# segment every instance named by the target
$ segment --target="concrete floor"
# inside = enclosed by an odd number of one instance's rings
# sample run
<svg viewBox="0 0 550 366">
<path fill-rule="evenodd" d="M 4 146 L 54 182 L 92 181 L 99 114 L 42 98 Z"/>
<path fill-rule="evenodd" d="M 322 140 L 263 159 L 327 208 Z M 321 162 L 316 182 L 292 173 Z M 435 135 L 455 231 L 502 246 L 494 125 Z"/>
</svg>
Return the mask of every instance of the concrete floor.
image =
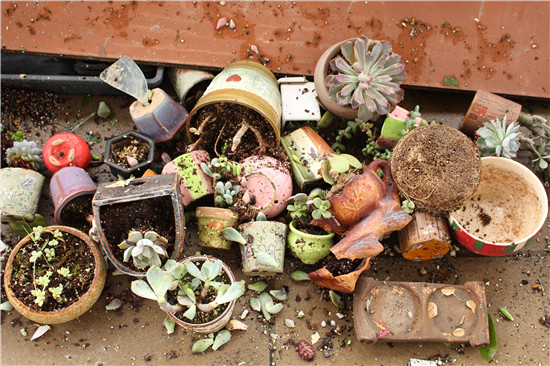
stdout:
<svg viewBox="0 0 550 366">
<path fill-rule="evenodd" d="M 106 311 L 106 292 L 89 312 L 72 322 L 54 326 L 42 337 L 34 341 L 30 339 L 38 325 L 21 317 L 14 311 L 2 312 L 1 343 L 1 365 L 128 365 L 132 364 L 263 365 L 288 365 L 305 364 L 289 341 L 309 340 L 316 331 L 323 339 L 330 330 L 331 321 L 335 322 L 340 334 L 332 336 L 332 349 L 326 352 L 318 350 L 312 363 L 322 365 L 406 365 L 410 358 L 439 359 L 445 364 L 483 365 L 487 363 L 477 350 L 467 345 L 453 344 L 450 348 L 441 343 L 392 343 L 360 344 L 355 338 L 350 297 L 345 299 L 346 306 L 340 310 L 324 298 L 319 287 L 310 283 L 296 282 L 289 278 L 289 273 L 296 269 L 308 271 L 312 269 L 291 258 L 286 259 L 284 275 L 267 280 L 270 289 L 277 289 L 284 285 L 289 286 L 290 294 L 283 311 L 270 323 L 265 323 L 249 306 L 250 294 L 243 296 L 238 302 L 233 318 L 238 318 L 245 308 L 251 311 L 245 321 L 249 330 L 232 332 L 232 340 L 217 351 L 208 350 L 204 355 L 192 355 L 191 344 L 202 336 L 176 328 L 175 334 L 167 335 L 163 325 L 164 314 L 153 301 L 144 300 L 138 311 L 126 303 L 117 311 Z M 445 283 L 454 284 L 473 280 L 485 282 L 489 313 L 495 322 L 498 345 L 495 363 L 507 365 L 542 365 L 550 363 L 549 329 L 539 323 L 539 318 L 549 314 L 550 303 L 548 295 L 531 288 L 539 278 L 544 286 L 549 284 L 550 262 L 544 239 L 550 236 L 549 221 L 531 243 L 518 254 L 507 257 L 482 257 L 459 247 L 456 256 L 428 262 L 418 263 L 405 260 L 393 250 L 391 237 L 386 243 L 388 250 L 376 258 L 371 269 L 365 274 L 379 280 L 412 281 L 427 281 L 443 276 Z M 58 117 L 55 123 L 36 129 L 29 120 L 23 122 L 42 143 L 51 135 L 53 125 L 58 131 L 94 111 L 101 100 L 107 101 L 118 121 L 114 127 L 101 120 L 88 122 L 75 132 L 83 138 L 90 131 L 99 131 L 102 137 L 109 138 L 134 127 L 122 97 L 93 97 L 87 106 L 82 107 L 83 96 L 67 96 L 59 108 Z M 423 116 L 458 127 L 474 95 L 433 91 L 407 90 L 403 106 L 409 109 L 420 103 Z M 257 281 L 241 274 L 239 250 L 235 247 L 230 253 L 209 253 L 218 255 L 228 263 L 239 279 L 245 279 L 247 284 Z M 550 108 L 545 100 L 520 100 L 526 111 L 550 117 Z M 126 276 L 108 276 L 107 286 L 115 295 L 129 289 L 130 278 Z M 38 210 L 53 224 L 53 207 L 46 183 Z M 198 251 L 195 223 L 189 223 L 185 255 Z M 92 165 L 88 170 L 102 182 L 113 180 L 106 165 Z M 2 225 L 2 240 L 13 246 L 17 241 L 8 226 Z M 498 308 L 504 306 L 514 315 L 514 322 L 499 317 Z M 100 156 L 104 152 L 105 142 L 92 144 L 92 152 Z M 294 319 L 297 327 L 293 330 L 286 328 L 284 318 Z M 302 310 L 306 316 L 300 319 L 295 315 Z M 338 311 L 345 316 L 341 319 L 335 315 Z M 28 335 L 21 335 L 24 328 Z"/>
</svg>

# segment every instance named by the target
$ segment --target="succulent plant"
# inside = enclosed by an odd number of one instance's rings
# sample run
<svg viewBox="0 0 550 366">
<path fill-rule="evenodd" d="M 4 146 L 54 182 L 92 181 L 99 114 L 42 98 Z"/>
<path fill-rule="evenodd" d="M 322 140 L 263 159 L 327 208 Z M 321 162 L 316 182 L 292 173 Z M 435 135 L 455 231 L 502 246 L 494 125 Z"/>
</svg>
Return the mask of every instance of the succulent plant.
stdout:
<svg viewBox="0 0 550 366">
<path fill-rule="evenodd" d="M 292 203 L 286 206 L 292 220 L 296 220 L 299 227 L 304 228 L 308 225 L 312 218 L 315 219 L 319 219 L 322 217 L 329 219 L 332 215 L 330 211 L 329 212 L 330 205 L 329 201 L 324 199 L 324 191 L 319 188 L 316 188 L 307 195 L 304 193 L 297 193 L 292 199 Z"/>
<path fill-rule="evenodd" d="M 133 263 L 138 269 L 143 269 L 154 266 L 160 267 L 162 264 L 161 257 L 168 257 L 165 248 L 168 241 L 157 233 L 153 231 L 148 231 L 144 234 L 138 231 L 131 231 L 129 234 L 127 239 L 118 245 L 119 248 L 125 250 L 123 258 L 124 262 L 128 262 L 132 257 Z"/>
<path fill-rule="evenodd" d="M 333 154 L 327 154 L 322 158 L 323 162 L 321 167 L 320 172 L 325 182 L 334 185 L 336 182 L 339 175 L 348 173 L 348 172 L 363 168 L 362 163 L 356 158 L 352 155 L 343 153 L 335 153 Z"/>
<path fill-rule="evenodd" d="M 234 201 L 234 197 L 239 193 L 241 188 L 240 185 L 234 184 L 230 182 L 225 183 L 218 181 L 215 187 L 215 194 L 216 192 L 215 202 L 216 206 L 221 207 L 227 207 L 233 205 Z"/>
<path fill-rule="evenodd" d="M 514 122 L 513 122 L 507 126 L 507 119 L 505 115 L 501 122 L 498 118 L 497 118 L 486 123 L 475 132 L 479 136 L 476 142 L 482 156 L 488 156 L 495 155 L 501 157 L 510 158 L 515 157 L 520 146 L 521 133 L 518 132 L 520 125 Z"/>
<path fill-rule="evenodd" d="M 353 108 L 358 110 L 358 118 L 367 121 L 388 113 L 403 99 L 403 91 L 400 87 L 401 83 L 405 77 L 404 66 L 399 55 L 392 52 L 391 44 L 386 41 L 373 41 L 364 36 L 352 41 L 346 41 L 342 43 L 341 50 L 343 56 L 338 56 L 330 61 L 330 66 L 337 74 L 328 75 L 324 83 L 329 89 L 329 96 L 341 105 L 349 105 Z"/>
<path fill-rule="evenodd" d="M 42 149 L 38 147 L 36 142 L 32 141 L 22 140 L 24 141 L 14 141 L 13 146 L 6 150 L 6 159 L 9 166 L 21 167 L 28 168 L 35 170 L 40 170 L 43 166 Z"/>
</svg>

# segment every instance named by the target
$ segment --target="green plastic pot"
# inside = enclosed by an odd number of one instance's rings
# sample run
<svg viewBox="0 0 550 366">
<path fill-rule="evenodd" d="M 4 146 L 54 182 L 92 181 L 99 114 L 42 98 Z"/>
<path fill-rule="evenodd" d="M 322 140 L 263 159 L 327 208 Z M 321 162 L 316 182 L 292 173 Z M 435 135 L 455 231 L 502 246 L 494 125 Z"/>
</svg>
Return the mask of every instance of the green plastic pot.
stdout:
<svg viewBox="0 0 550 366">
<path fill-rule="evenodd" d="M 287 239 L 287 244 L 293 255 L 306 264 L 314 264 L 325 257 L 330 253 L 330 249 L 333 245 L 333 241 L 334 233 L 329 233 L 322 235 L 315 235 L 306 233 L 301 231 L 296 228 L 296 221 L 292 221 L 289 225 L 290 230 Z"/>
</svg>

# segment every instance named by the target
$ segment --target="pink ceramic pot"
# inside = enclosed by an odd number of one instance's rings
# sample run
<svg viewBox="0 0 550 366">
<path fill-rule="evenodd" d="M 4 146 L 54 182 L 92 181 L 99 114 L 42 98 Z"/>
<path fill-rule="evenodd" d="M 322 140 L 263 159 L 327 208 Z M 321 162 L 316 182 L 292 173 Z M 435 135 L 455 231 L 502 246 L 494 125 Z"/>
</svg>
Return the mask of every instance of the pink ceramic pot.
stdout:
<svg viewBox="0 0 550 366">
<path fill-rule="evenodd" d="M 202 162 L 209 163 L 209 156 L 207 152 L 202 150 L 197 150 L 181 155 L 163 167 L 162 174 L 178 173 L 180 180 L 180 190 L 184 206 L 188 205 L 192 202 L 206 195 L 213 193 L 213 179 L 202 171 L 200 166 Z"/>
<path fill-rule="evenodd" d="M 275 158 L 264 156 L 251 156 L 242 162 L 243 171 L 246 178 L 246 185 L 241 187 L 256 199 L 252 207 L 259 211 L 263 212 L 267 218 L 273 218 L 282 212 L 286 207 L 286 202 L 292 194 L 292 178 L 288 168 L 281 162 Z"/>
</svg>

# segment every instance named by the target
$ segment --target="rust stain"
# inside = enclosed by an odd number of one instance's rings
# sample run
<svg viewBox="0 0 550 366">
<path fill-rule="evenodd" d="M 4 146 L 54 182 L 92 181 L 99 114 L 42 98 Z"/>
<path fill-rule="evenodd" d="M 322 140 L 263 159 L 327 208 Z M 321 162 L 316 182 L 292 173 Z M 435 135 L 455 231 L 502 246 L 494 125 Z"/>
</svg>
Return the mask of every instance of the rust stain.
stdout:
<svg viewBox="0 0 550 366">
<path fill-rule="evenodd" d="M 464 41 L 465 37 L 463 32 L 462 27 L 458 26 L 457 27 L 453 27 L 449 22 L 446 22 L 441 25 L 441 29 L 440 32 L 446 39 L 448 38 L 452 40 L 453 45 L 456 45 L 459 41 Z"/>
<path fill-rule="evenodd" d="M 127 28 L 130 22 L 131 18 L 129 15 L 130 10 L 135 11 L 137 7 L 137 2 L 132 2 L 131 5 L 125 4 L 120 4 L 120 9 L 116 9 L 112 7 L 107 7 L 102 11 L 107 15 L 103 23 L 111 26 L 115 29 L 120 31 L 121 30 Z"/>
<path fill-rule="evenodd" d="M 313 39 L 305 42 L 306 46 L 309 47 L 313 47 L 317 48 L 322 38 L 320 33 L 316 32 L 314 32 L 313 37 Z"/>
<path fill-rule="evenodd" d="M 411 17 L 403 19 L 396 25 L 402 29 L 396 44 L 392 44 L 393 51 L 401 55 L 403 63 L 405 64 L 405 71 L 407 74 L 406 83 L 415 83 L 419 81 L 425 60 L 427 55 L 426 51 L 426 43 L 430 36 L 433 29 L 431 25 L 415 18 Z"/>
<path fill-rule="evenodd" d="M 157 39 L 152 39 L 148 37 L 144 37 L 146 38 L 143 38 L 142 43 L 145 47 L 152 47 L 159 44 L 161 42 Z"/>
<path fill-rule="evenodd" d="M 71 36 L 64 38 L 64 43 L 68 43 L 68 42 L 77 40 L 82 39 L 82 36 L 73 34 Z"/>
<path fill-rule="evenodd" d="M 29 26 L 27 26 L 27 29 L 31 35 L 34 35 L 35 33 L 35 31 L 33 27 Z"/>
<path fill-rule="evenodd" d="M 498 40 L 494 41 L 489 40 L 487 36 L 487 27 L 478 21 L 476 27 L 479 44 L 479 48 L 477 52 L 475 67 L 477 71 L 485 76 L 485 80 L 491 79 L 499 70 L 495 67 L 495 63 L 509 60 L 511 51 L 515 44 L 510 35 L 506 33 L 501 35 Z M 502 72 L 509 75 L 504 69 Z"/>
</svg>

